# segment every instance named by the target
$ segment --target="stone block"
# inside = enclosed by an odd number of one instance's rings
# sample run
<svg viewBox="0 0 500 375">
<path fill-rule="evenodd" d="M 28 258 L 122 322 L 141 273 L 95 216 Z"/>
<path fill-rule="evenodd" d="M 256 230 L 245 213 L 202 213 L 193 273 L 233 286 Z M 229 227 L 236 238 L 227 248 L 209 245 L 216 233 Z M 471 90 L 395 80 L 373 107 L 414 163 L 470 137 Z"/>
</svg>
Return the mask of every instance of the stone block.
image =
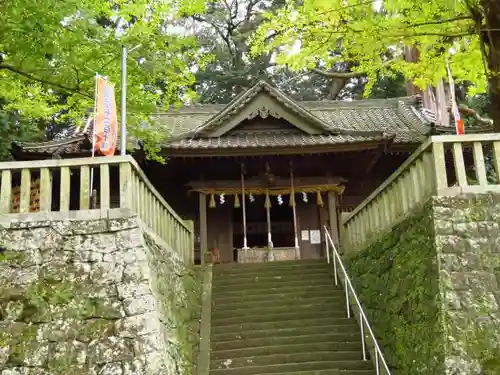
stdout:
<svg viewBox="0 0 500 375">
<path fill-rule="evenodd" d="M 3 230 L 0 234 L 0 246 L 12 250 L 22 251 L 27 250 L 37 250 L 41 251 L 53 248 L 59 248 L 62 241 L 63 241 L 63 237 L 51 228 L 47 227 L 40 228 L 35 228 L 23 229 Z"/>
<path fill-rule="evenodd" d="M 92 341 L 96 341 L 103 338 L 114 336 L 115 332 L 114 327 L 115 324 L 113 319 L 104 319 L 96 318 L 94 319 L 88 319 L 82 322 L 80 322 L 78 331 L 76 333 L 76 338 L 78 341 L 88 343 Z"/>
<path fill-rule="evenodd" d="M 87 344 L 73 340 L 71 341 L 64 341 L 55 343 L 52 348 L 51 355 L 48 367 L 51 368 L 61 368 L 62 366 L 81 365 L 85 365 L 87 358 Z"/>
<path fill-rule="evenodd" d="M 460 223 L 456 223 L 452 225 L 452 229 L 450 234 L 454 234 L 460 237 L 465 238 L 476 238 L 480 236 L 480 234 L 478 229 L 478 225 L 476 221 L 470 221 L 472 222 Z"/>
<path fill-rule="evenodd" d="M 131 217 L 121 218 L 114 218 L 110 217 L 108 220 L 109 227 L 108 229 L 113 232 L 116 231 L 128 230 L 133 229 L 138 227 L 137 219 L 135 215 Z"/>
<path fill-rule="evenodd" d="M 156 312 L 150 312 L 146 313 L 133 316 L 129 316 L 119 320 L 115 324 L 115 330 L 118 336 L 122 337 L 135 338 L 135 337 L 150 334 L 161 331 L 162 327 L 159 314 Z"/>
<path fill-rule="evenodd" d="M 96 365 L 127 360 L 133 360 L 134 356 L 132 343 L 124 338 L 113 336 L 103 338 L 91 341 L 88 345 L 88 363 L 92 365 Z"/>
<path fill-rule="evenodd" d="M 465 243 L 463 239 L 457 236 L 453 235 L 439 235 L 439 234 L 435 236 L 435 241 L 436 247 L 438 252 L 449 253 L 462 253 L 466 251 Z"/>
<path fill-rule="evenodd" d="M 441 235 L 450 235 L 454 234 L 454 226 L 451 221 L 447 220 L 435 220 L 435 228 L 436 234 Z"/>
<path fill-rule="evenodd" d="M 105 364 L 97 371 L 97 375 L 122 375 L 123 373 L 122 366 L 122 362 L 114 362 L 112 363 L 107 363 Z"/>
<path fill-rule="evenodd" d="M 124 230 L 116 232 L 115 237 L 116 235 L 116 248 L 122 251 L 126 249 L 135 248 L 144 246 L 143 237 L 143 231 L 139 228 L 133 228 L 135 229 Z"/>
<path fill-rule="evenodd" d="M 138 282 L 133 282 L 121 283 L 117 284 L 118 297 L 121 299 L 125 299 L 135 297 L 139 297 L 147 294 L 151 294 L 151 287 L 147 281 L 140 281 Z"/>
<path fill-rule="evenodd" d="M 138 282 L 151 279 L 151 270 L 148 262 L 144 261 L 140 261 L 130 264 L 125 265 L 123 273 L 123 282 Z"/>
<path fill-rule="evenodd" d="M 140 355 L 152 353 L 161 353 L 165 345 L 161 336 L 160 332 L 151 333 L 139 336 L 134 339 L 134 352 L 136 355 Z"/>
<path fill-rule="evenodd" d="M 77 235 L 71 236 L 65 239 L 63 246 L 63 250 L 74 251 L 89 251 L 101 253 L 105 254 L 110 253 L 116 250 L 116 244 L 115 235 L 111 233 L 99 233 L 101 234 L 89 235 Z"/>
<path fill-rule="evenodd" d="M 96 220 L 92 220 L 81 222 L 83 221 L 75 220 L 70 221 L 70 226 L 72 233 L 77 235 L 84 234 L 93 234 L 104 233 L 108 232 L 109 228 L 108 221 L 105 219 L 100 219 Z"/>
<path fill-rule="evenodd" d="M 146 373 L 146 365 L 145 358 L 144 356 L 139 359 L 140 358 L 138 358 L 132 361 L 124 361 L 122 362 L 123 370 L 123 375 L 149 375 L 149 373 Z"/>
<path fill-rule="evenodd" d="M 135 315 L 142 314 L 154 311 L 157 309 L 157 303 L 155 297 L 151 294 L 147 294 L 139 296 L 132 298 L 123 300 L 124 305 L 124 309 L 127 316 L 131 316 Z"/>
</svg>

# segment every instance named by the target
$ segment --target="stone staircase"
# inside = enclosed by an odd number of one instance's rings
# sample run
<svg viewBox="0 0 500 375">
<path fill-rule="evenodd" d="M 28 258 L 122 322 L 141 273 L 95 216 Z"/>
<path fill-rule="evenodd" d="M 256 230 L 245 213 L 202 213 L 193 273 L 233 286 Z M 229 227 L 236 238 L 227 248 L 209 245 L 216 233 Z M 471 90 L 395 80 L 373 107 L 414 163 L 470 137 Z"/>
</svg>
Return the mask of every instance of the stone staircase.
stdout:
<svg viewBox="0 0 500 375">
<path fill-rule="evenodd" d="M 285 375 L 375 375 L 375 370 L 372 361 L 362 361 L 360 330 L 355 320 L 346 318 L 344 290 L 334 286 L 331 268 L 324 261 L 295 261 L 252 264 L 218 265 L 214 266 L 212 298 L 211 355 L 210 375 L 253 375 L 262 374 Z"/>
</svg>

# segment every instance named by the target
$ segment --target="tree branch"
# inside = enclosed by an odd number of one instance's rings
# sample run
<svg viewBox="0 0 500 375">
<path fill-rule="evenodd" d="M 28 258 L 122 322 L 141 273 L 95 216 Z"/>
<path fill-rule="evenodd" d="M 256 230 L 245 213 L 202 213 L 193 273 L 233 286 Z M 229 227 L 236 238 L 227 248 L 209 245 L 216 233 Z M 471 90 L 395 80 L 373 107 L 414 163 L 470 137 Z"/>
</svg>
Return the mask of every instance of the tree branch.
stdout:
<svg viewBox="0 0 500 375">
<path fill-rule="evenodd" d="M 5 64 L 0 64 L 0 70 L 6 70 L 16 74 L 24 77 L 30 80 L 37 82 L 57 88 L 65 91 L 70 92 L 92 99 L 93 97 L 87 94 L 80 91 L 76 88 L 70 87 L 53 82 L 34 76 L 31 74 L 23 71 L 13 66 Z"/>
<path fill-rule="evenodd" d="M 407 25 L 410 27 L 418 27 L 430 25 L 438 25 L 440 24 L 453 22 L 463 20 L 473 20 L 473 17 L 469 15 L 461 15 L 463 16 L 459 16 L 452 18 L 441 20 L 432 21 L 419 23 Z"/>
<path fill-rule="evenodd" d="M 478 122 L 482 125 L 493 125 L 493 120 L 488 118 L 483 117 L 475 110 L 469 107 L 464 104 L 460 104 L 459 107 L 459 112 L 465 116 L 470 117 L 472 117 Z"/>
<path fill-rule="evenodd" d="M 231 55 L 234 55 L 235 51 L 234 52 L 228 36 L 223 33 L 219 26 L 205 18 L 198 15 L 192 15 L 191 17 L 196 21 L 204 23 L 211 25 L 223 40 L 226 44 L 228 48 Z"/>
<path fill-rule="evenodd" d="M 347 79 L 354 78 L 366 75 L 366 73 L 362 72 L 344 72 L 324 71 L 316 68 L 312 70 L 312 71 L 325 77 L 333 79 Z"/>
</svg>

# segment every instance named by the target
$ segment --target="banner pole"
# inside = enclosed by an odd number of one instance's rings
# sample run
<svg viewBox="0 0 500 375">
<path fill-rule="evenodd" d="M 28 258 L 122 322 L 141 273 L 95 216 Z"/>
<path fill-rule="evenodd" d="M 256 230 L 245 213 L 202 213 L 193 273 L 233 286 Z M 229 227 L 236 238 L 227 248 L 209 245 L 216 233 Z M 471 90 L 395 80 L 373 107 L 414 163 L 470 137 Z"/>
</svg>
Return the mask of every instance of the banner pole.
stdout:
<svg viewBox="0 0 500 375">
<path fill-rule="evenodd" d="M 126 140 L 127 136 L 126 131 L 126 97 L 127 75 L 127 49 L 124 45 L 122 48 L 122 64 L 121 97 L 121 121 L 120 138 L 121 142 L 120 149 L 120 155 L 126 155 Z"/>
<path fill-rule="evenodd" d="M 96 73 L 95 80 L 95 84 L 94 107 L 93 115 L 92 130 L 92 158 L 96 157 L 95 156 L 96 134 L 96 120 L 97 106 L 98 84 L 98 80 L 100 74 Z M 94 208 L 95 204 L 95 195 L 93 190 L 94 174 L 94 168 L 92 165 L 90 176 L 90 190 L 89 188 L 90 196 L 90 208 Z"/>
</svg>

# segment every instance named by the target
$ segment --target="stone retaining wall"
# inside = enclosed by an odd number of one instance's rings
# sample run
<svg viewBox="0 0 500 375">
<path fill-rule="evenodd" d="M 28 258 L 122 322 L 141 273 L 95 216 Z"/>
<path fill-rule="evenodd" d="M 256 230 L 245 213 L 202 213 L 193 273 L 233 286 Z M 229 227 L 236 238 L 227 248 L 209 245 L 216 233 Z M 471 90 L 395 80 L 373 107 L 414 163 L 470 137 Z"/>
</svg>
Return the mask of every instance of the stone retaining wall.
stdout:
<svg viewBox="0 0 500 375">
<path fill-rule="evenodd" d="M 500 341 L 498 335 L 500 331 L 499 286 L 500 274 L 500 195 L 491 194 L 456 197 L 436 197 L 372 245 L 356 254 L 349 262 L 348 268 L 386 357 L 395 375 L 421 374 L 428 375 L 500 374 Z"/>
<path fill-rule="evenodd" d="M 35 214 L 2 218 L 0 230 L 0 375 L 122 375 L 191 374 L 199 320 L 201 283 L 198 271 L 185 267 L 176 253 L 143 227 L 136 217 L 122 210 L 108 210 L 104 215 L 94 212 L 72 214 L 73 218 L 55 213 L 49 216 Z"/>
</svg>

